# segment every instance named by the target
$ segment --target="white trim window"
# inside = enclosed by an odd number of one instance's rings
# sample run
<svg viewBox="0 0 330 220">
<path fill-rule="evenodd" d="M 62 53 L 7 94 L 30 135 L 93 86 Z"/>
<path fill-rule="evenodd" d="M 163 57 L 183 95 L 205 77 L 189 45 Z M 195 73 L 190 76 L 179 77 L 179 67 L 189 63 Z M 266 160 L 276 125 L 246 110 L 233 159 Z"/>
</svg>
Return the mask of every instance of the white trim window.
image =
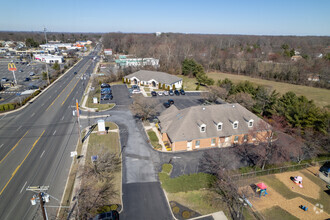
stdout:
<svg viewBox="0 0 330 220">
<path fill-rule="evenodd" d="M 211 146 L 215 146 L 216 142 L 216 140 L 217 139 L 213 138 L 211 140 Z"/>
<path fill-rule="evenodd" d="M 234 122 L 233 123 L 233 129 L 237 129 L 238 127 L 238 123 L 240 122 L 236 121 Z"/>
<path fill-rule="evenodd" d="M 222 130 L 223 124 L 222 122 L 221 122 L 217 124 L 217 130 L 220 131 Z"/>
<path fill-rule="evenodd" d="M 200 132 L 206 132 L 206 125 L 204 124 L 203 123 L 200 127 Z"/>
<path fill-rule="evenodd" d="M 234 143 L 238 143 L 239 139 L 239 136 L 234 136 Z"/>
<path fill-rule="evenodd" d="M 199 148 L 200 146 L 200 140 L 196 140 L 195 143 L 195 148 Z"/>
<path fill-rule="evenodd" d="M 250 121 L 249 119 L 248 126 L 249 127 L 253 127 L 253 124 L 254 120 L 252 118 Z"/>
</svg>

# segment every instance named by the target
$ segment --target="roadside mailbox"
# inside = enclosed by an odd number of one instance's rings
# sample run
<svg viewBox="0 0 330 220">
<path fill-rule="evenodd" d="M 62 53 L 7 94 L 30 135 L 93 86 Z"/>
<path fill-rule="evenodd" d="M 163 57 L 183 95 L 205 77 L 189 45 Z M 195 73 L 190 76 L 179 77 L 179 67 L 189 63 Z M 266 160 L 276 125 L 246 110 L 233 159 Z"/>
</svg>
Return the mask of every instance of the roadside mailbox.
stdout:
<svg viewBox="0 0 330 220">
<path fill-rule="evenodd" d="M 98 103 L 97 97 L 93 97 L 93 103 L 96 104 Z"/>
</svg>

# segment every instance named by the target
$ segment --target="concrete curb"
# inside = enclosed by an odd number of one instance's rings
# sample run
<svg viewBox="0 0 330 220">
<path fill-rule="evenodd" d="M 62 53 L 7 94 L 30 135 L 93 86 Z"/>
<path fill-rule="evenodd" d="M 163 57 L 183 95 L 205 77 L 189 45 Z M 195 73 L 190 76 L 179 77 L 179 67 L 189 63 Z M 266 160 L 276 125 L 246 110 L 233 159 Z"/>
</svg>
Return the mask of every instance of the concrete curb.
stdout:
<svg viewBox="0 0 330 220">
<path fill-rule="evenodd" d="M 74 67 L 83 59 L 81 57 L 77 62 L 64 73 L 53 82 L 49 85 L 36 96 L 29 101 L 28 102 L 28 103 L 24 105 L 19 108 L 12 111 L 1 113 L 0 112 L 0 116 L 14 113 L 22 110 L 28 106 L 35 100 L 40 96 L 52 86 L 65 75 Z"/>
</svg>

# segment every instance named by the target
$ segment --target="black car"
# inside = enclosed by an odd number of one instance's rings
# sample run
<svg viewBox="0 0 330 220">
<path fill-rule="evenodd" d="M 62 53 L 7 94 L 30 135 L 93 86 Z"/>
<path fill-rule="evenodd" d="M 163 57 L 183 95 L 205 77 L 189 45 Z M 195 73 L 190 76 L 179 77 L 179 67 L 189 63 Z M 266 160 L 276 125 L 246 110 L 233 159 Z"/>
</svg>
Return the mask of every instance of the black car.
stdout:
<svg viewBox="0 0 330 220">
<path fill-rule="evenodd" d="M 101 88 L 111 88 L 111 86 L 110 85 L 106 83 L 102 83 L 101 86 Z"/>
<path fill-rule="evenodd" d="M 171 96 L 175 95 L 174 94 L 173 90 L 169 90 L 169 95 Z"/>
<path fill-rule="evenodd" d="M 168 108 L 172 105 L 168 102 L 166 102 L 162 105 L 164 105 L 164 107 Z"/>
<path fill-rule="evenodd" d="M 110 220 L 119 220 L 119 213 L 116 211 L 112 211 L 108 212 L 99 214 L 92 219 L 93 220 L 99 220 L 103 219 Z"/>
<path fill-rule="evenodd" d="M 169 99 L 168 102 L 169 103 L 172 105 L 173 103 L 174 105 L 174 100 L 173 99 Z"/>
<path fill-rule="evenodd" d="M 78 74 L 76 73 L 78 72 L 74 72 L 74 75 Z"/>
<path fill-rule="evenodd" d="M 153 96 L 157 96 L 157 93 L 154 91 L 152 91 L 151 94 Z"/>
<path fill-rule="evenodd" d="M 28 77 L 27 76 L 24 80 L 25 82 L 30 81 L 30 78 Z"/>
<path fill-rule="evenodd" d="M 101 100 L 112 100 L 113 98 L 114 97 L 110 94 L 104 94 L 106 95 L 101 95 Z"/>
<path fill-rule="evenodd" d="M 111 88 L 104 88 L 102 89 L 101 90 L 101 95 L 106 94 L 112 94 L 112 92 Z"/>
<path fill-rule="evenodd" d="M 185 95 L 185 91 L 182 89 L 181 88 L 180 93 L 181 95 Z"/>
<path fill-rule="evenodd" d="M 177 90 L 174 91 L 175 95 L 179 96 L 180 94 L 181 93 Z"/>
</svg>

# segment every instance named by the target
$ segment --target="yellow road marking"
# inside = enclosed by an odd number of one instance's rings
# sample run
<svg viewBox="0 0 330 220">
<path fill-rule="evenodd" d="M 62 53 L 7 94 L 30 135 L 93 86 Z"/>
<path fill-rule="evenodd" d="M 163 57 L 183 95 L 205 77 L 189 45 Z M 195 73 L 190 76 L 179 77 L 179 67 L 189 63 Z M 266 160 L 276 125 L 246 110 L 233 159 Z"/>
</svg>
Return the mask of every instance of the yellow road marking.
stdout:
<svg viewBox="0 0 330 220">
<path fill-rule="evenodd" d="M 21 163 L 20 163 L 12 174 L 11 178 L 8 181 L 0 193 L 0 195 L 1 195 L 7 186 L 15 175 L 21 166 L 32 151 L 37 143 L 43 135 L 45 131 L 46 130 L 44 130 L 37 140 L 34 143 L 30 150 Z"/>
<path fill-rule="evenodd" d="M 58 97 L 59 99 L 59 97 L 65 90 L 69 85 L 71 82 L 75 77 L 72 78 L 72 79 L 62 91 L 54 100 L 48 107 L 46 110 L 47 112 L 49 108 L 54 104 L 57 99 Z"/>
<path fill-rule="evenodd" d="M 10 153 L 11 152 L 17 147 L 20 142 L 26 135 L 29 131 L 29 129 L 23 136 L 15 145 L 6 155 L 0 162 L 0 165 L 3 161 Z"/>
</svg>

